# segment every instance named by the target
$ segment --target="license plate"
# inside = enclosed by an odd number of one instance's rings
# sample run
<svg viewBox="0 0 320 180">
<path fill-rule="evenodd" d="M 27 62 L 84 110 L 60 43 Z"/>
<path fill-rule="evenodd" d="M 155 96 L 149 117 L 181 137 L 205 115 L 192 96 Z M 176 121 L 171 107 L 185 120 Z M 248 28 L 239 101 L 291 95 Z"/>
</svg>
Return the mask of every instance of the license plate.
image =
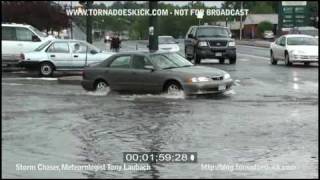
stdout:
<svg viewBox="0 0 320 180">
<path fill-rule="evenodd" d="M 222 56 L 222 53 L 215 53 L 215 56 Z"/>
<path fill-rule="evenodd" d="M 226 86 L 222 85 L 217 87 L 219 88 L 218 89 L 219 91 L 227 89 L 226 88 Z"/>
</svg>

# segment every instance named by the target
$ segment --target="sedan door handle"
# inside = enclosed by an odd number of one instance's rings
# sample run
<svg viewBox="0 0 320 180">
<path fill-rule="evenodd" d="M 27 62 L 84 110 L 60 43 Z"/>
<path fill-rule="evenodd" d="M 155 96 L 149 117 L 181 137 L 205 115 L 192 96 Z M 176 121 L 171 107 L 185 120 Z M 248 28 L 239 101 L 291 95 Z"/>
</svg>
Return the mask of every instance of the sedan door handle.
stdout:
<svg viewBox="0 0 320 180">
<path fill-rule="evenodd" d="M 55 57 L 55 55 L 50 55 L 50 57 Z"/>
<path fill-rule="evenodd" d="M 75 58 L 79 57 L 77 56 L 79 55 L 74 55 Z"/>
</svg>

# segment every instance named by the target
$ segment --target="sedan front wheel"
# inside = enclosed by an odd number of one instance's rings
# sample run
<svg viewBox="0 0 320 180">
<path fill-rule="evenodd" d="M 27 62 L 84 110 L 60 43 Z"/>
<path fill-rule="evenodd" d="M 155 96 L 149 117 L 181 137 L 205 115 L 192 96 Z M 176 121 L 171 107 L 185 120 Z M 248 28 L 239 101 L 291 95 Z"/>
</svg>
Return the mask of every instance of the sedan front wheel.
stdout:
<svg viewBox="0 0 320 180">
<path fill-rule="evenodd" d="M 277 63 L 277 61 L 274 57 L 273 51 L 272 53 L 271 51 L 270 57 L 270 61 L 272 65 L 276 65 Z"/>
<path fill-rule="evenodd" d="M 165 92 L 170 95 L 177 95 L 181 93 L 182 91 L 183 93 L 183 90 L 180 84 L 176 82 L 173 81 L 173 82 L 166 83 L 168 84 L 165 86 Z"/>
<path fill-rule="evenodd" d="M 291 66 L 292 64 L 292 62 L 290 62 L 289 55 L 287 53 L 285 56 L 285 63 L 287 66 Z"/>
<path fill-rule="evenodd" d="M 99 92 L 104 93 L 108 94 L 109 93 L 111 89 L 110 90 L 109 84 L 104 81 L 98 81 L 95 86 L 95 91 L 101 93 Z"/>
</svg>

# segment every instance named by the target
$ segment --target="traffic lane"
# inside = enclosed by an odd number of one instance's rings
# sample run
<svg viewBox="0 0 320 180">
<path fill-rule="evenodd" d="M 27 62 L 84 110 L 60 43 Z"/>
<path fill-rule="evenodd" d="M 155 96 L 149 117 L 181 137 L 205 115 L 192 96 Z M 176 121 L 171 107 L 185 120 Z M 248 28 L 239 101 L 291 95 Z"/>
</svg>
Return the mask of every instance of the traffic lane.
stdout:
<svg viewBox="0 0 320 180">
<path fill-rule="evenodd" d="M 6 163 L 3 168 L 5 176 L 16 177 L 23 174 L 33 178 L 33 173 L 15 171 L 16 162 L 29 163 L 38 160 L 48 164 L 72 162 L 75 164 L 100 163 L 122 164 L 122 151 L 196 151 L 199 155 L 198 163 L 185 165 L 175 164 L 153 165 L 152 171 L 142 172 L 95 172 L 87 171 L 82 173 L 66 172 L 60 174 L 64 177 L 150 177 L 160 177 L 164 178 L 177 177 L 211 178 L 218 177 L 316 177 L 317 173 L 318 149 L 318 125 L 318 73 L 317 68 L 300 66 L 288 67 L 281 65 L 275 66 L 269 65 L 265 59 L 253 59 L 249 56 L 239 56 L 237 65 L 219 65 L 216 60 L 205 60 L 203 65 L 220 68 L 230 72 L 235 81 L 234 89 L 228 95 L 220 96 L 185 99 L 178 97 L 170 97 L 159 95 L 123 95 L 101 96 L 97 94 L 85 92 L 80 86 L 74 86 L 55 84 L 44 86 L 35 82 L 26 85 L 24 81 L 7 83 L 3 81 L 3 127 L 4 159 Z M 268 171 L 262 170 L 241 172 L 219 171 L 209 171 L 201 170 L 201 163 L 218 163 L 222 164 L 241 163 L 248 165 L 296 165 L 299 170 L 289 171 Z M 59 173 L 54 174 L 38 172 L 40 177 L 59 177 Z M 62 138 L 67 146 L 61 146 Z"/>
<path fill-rule="evenodd" d="M 265 57 L 269 58 L 270 56 L 270 50 L 269 48 L 259 47 L 252 46 L 240 45 L 236 45 L 237 51 L 237 53 L 251 55 L 263 57 Z"/>
</svg>

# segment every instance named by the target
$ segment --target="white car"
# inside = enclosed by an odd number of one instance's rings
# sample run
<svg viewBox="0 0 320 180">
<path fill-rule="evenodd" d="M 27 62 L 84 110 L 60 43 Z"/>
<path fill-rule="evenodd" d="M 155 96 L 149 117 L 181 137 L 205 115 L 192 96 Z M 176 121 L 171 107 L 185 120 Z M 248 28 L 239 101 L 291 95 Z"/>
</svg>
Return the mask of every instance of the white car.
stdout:
<svg viewBox="0 0 320 180">
<path fill-rule="evenodd" d="M 5 65 L 16 65 L 18 62 L 21 53 L 29 52 L 32 51 L 38 47 L 42 43 L 55 38 L 52 36 L 47 36 L 43 33 L 37 29 L 30 25 L 10 23 L 11 24 L 2 24 L 2 64 Z"/>
<path fill-rule="evenodd" d="M 178 42 L 171 36 L 158 36 L 158 46 L 159 50 L 163 51 L 174 52 L 179 52 L 180 50 L 179 45 L 178 47 Z"/>
<path fill-rule="evenodd" d="M 84 41 L 76 40 L 62 40 L 56 39 L 54 40 L 50 40 L 42 44 L 32 52 L 25 53 L 21 54 L 20 65 L 28 69 L 32 69 L 36 68 L 42 76 L 51 76 L 55 70 L 64 70 L 62 71 L 71 70 L 81 70 L 85 67 L 93 63 L 97 63 L 105 60 L 109 57 L 115 53 L 103 52 L 99 49 L 92 45 Z"/>
<path fill-rule="evenodd" d="M 271 43 L 270 48 L 270 53 L 271 59 L 270 57 L 271 64 L 276 65 L 278 61 L 285 61 L 285 64 L 288 66 L 292 65 L 292 63 L 299 62 L 306 64 L 304 65 L 308 65 L 311 63 L 318 63 L 318 39 L 312 36 L 306 35 L 292 35 L 288 34 L 290 35 L 284 35 L 278 38 L 275 42 Z"/>
<path fill-rule="evenodd" d="M 273 31 L 264 31 L 264 34 L 263 35 L 264 39 L 273 39 L 274 38 L 274 34 Z"/>
</svg>

